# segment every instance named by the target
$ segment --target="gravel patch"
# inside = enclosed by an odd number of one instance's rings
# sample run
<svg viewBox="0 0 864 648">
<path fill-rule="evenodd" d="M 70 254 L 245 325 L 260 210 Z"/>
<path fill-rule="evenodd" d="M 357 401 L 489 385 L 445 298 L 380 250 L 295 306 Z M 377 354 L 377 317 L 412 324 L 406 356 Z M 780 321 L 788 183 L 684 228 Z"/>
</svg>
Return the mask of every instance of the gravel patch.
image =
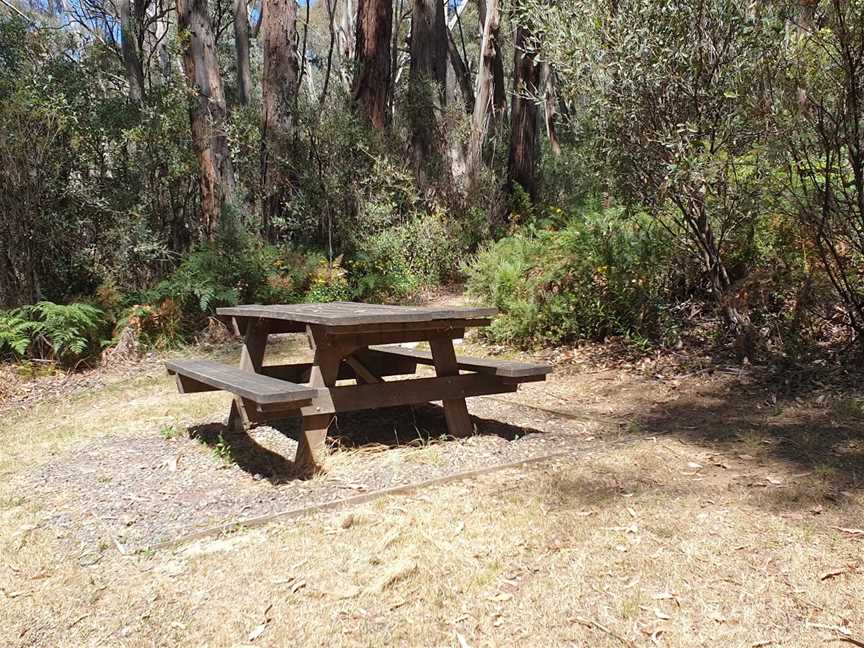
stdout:
<svg viewBox="0 0 864 648">
<path fill-rule="evenodd" d="M 557 416 L 549 412 L 491 399 L 477 398 L 468 400 L 477 434 L 465 439 L 447 438 L 443 409 L 434 405 L 363 412 L 340 416 L 330 434 L 334 446 L 326 473 L 311 480 L 293 479 L 293 459 L 297 445 L 298 421 L 254 428 L 249 435 L 229 433 L 222 420 L 201 421 L 167 439 L 156 429 L 108 437 L 81 444 L 18 479 L 16 490 L 42 512 L 42 524 L 51 526 L 57 538 L 72 543 L 84 563 L 114 546 L 125 554 L 170 541 L 213 527 L 308 506 L 332 502 L 363 493 L 430 480 L 467 471 L 516 462 L 566 450 L 590 449 L 615 434 L 594 423 Z"/>
</svg>

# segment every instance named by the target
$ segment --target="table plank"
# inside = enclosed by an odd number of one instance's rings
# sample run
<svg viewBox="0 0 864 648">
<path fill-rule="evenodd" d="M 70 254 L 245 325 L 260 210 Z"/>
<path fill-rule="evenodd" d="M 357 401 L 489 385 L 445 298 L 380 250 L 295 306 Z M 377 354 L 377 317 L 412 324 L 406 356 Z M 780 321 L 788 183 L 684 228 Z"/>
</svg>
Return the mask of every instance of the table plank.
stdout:
<svg viewBox="0 0 864 648">
<path fill-rule="evenodd" d="M 497 314 L 497 309 L 476 307 L 424 307 L 353 303 L 354 302 L 334 302 L 321 304 L 249 305 L 242 305 L 217 309 L 217 314 L 224 317 L 257 318 L 295 322 L 314 325 L 337 326 L 434 322 L 440 320 L 485 320 Z"/>
</svg>

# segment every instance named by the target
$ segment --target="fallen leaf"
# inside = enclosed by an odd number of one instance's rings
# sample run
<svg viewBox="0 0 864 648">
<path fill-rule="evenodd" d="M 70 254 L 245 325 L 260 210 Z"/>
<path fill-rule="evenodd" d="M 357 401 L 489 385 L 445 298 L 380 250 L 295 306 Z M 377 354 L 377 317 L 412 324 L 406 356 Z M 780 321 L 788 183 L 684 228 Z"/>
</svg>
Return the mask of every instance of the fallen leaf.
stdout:
<svg viewBox="0 0 864 648">
<path fill-rule="evenodd" d="M 487 600 L 493 602 L 505 602 L 510 600 L 514 597 L 512 594 L 505 592 L 501 592 L 493 596 L 487 597 Z"/>
<path fill-rule="evenodd" d="M 347 529 L 351 527 L 354 522 L 354 518 L 353 514 L 349 514 L 342 518 L 339 526 L 343 529 Z"/>
<path fill-rule="evenodd" d="M 773 476 L 769 475 L 764 479 L 773 485 L 781 485 L 784 483 L 783 480 Z"/>
<path fill-rule="evenodd" d="M 459 645 L 459 648 L 470 648 L 470 647 L 465 638 L 461 634 L 457 633 L 456 634 L 457 641 Z"/>
<path fill-rule="evenodd" d="M 845 568 L 838 568 L 840 569 L 835 569 L 827 571 L 820 575 L 820 580 L 824 581 L 841 575 L 849 571 Z"/>
<path fill-rule="evenodd" d="M 698 470 L 704 467 L 700 464 L 695 462 L 688 462 L 687 467 L 693 470 Z"/>
<path fill-rule="evenodd" d="M 660 592 L 651 596 L 655 600 L 676 600 L 677 596 L 669 592 Z"/>
<path fill-rule="evenodd" d="M 352 584 L 349 583 L 345 584 L 341 584 L 329 589 L 321 590 L 322 593 L 337 599 L 346 599 L 353 598 L 359 595 L 361 591 L 360 588 Z"/>
<path fill-rule="evenodd" d="M 291 586 L 290 591 L 292 594 L 297 592 L 298 591 L 302 588 L 306 586 L 306 581 L 302 579 L 301 579 L 297 581 Z"/>
<path fill-rule="evenodd" d="M 17 598 L 26 594 L 26 591 L 16 591 L 8 592 L 0 587 L 0 589 L 6 597 L 12 599 Z"/>
<path fill-rule="evenodd" d="M 654 612 L 656 617 L 662 620 L 670 620 L 671 618 L 669 615 L 658 609 L 655 609 Z"/>
<path fill-rule="evenodd" d="M 417 567 L 416 563 L 410 560 L 402 560 L 392 564 L 384 572 L 370 584 L 367 590 L 373 593 L 381 593 L 392 584 L 416 571 Z"/>
<path fill-rule="evenodd" d="M 247 639 L 249 642 L 253 642 L 257 639 L 264 633 L 267 628 L 267 622 L 264 622 L 253 629 L 249 634 Z"/>
<path fill-rule="evenodd" d="M 90 613 L 86 613 L 79 616 L 74 620 L 67 626 L 67 629 L 70 629 L 76 625 L 81 621 L 90 616 L 91 616 Z"/>
</svg>

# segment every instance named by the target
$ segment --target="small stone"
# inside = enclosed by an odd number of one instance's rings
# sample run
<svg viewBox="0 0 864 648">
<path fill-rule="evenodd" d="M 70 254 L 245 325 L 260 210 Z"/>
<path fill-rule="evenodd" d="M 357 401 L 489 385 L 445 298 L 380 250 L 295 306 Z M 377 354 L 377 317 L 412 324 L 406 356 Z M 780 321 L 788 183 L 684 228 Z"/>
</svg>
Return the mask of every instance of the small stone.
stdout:
<svg viewBox="0 0 864 648">
<path fill-rule="evenodd" d="M 349 514 L 342 518 L 339 526 L 343 529 L 347 529 L 351 527 L 354 522 L 354 518 L 353 514 Z"/>
</svg>

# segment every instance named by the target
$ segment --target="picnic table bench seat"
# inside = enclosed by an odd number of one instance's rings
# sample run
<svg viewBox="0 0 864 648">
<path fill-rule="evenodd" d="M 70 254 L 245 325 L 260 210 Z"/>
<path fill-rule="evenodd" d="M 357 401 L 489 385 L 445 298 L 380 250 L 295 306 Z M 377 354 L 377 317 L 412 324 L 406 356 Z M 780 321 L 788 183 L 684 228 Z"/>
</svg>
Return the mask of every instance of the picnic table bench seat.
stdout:
<svg viewBox="0 0 864 648">
<path fill-rule="evenodd" d="M 545 380 L 545 376 L 552 371 L 552 366 L 544 364 L 478 358 L 463 356 L 455 356 L 459 369 L 485 374 L 497 376 L 513 382 L 524 382 Z M 419 364 L 434 365 L 434 360 L 431 352 L 402 347 L 397 345 L 376 345 L 368 347 L 370 352 L 405 358 L 409 359 Z"/>
<path fill-rule="evenodd" d="M 307 401 L 318 395 L 318 389 L 307 386 L 243 370 L 238 368 L 207 360 L 180 360 L 166 362 L 167 373 L 181 376 L 177 384 L 182 394 L 200 391 L 223 390 L 262 405 L 268 404 Z"/>
</svg>

